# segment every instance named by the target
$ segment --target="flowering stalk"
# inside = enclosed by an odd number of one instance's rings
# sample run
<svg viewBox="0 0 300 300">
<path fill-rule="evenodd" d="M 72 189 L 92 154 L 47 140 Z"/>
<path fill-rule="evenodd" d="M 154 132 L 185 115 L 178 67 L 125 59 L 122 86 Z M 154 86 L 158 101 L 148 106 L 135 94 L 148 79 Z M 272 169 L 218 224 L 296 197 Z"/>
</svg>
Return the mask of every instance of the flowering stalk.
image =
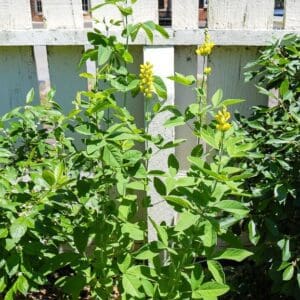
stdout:
<svg viewBox="0 0 300 300">
<path fill-rule="evenodd" d="M 202 71 L 203 76 L 201 84 L 201 88 L 198 89 L 197 96 L 197 103 L 199 104 L 198 117 L 199 125 L 199 129 L 200 131 L 202 127 L 202 123 L 206 121 L 204 116 L 204 121 L 201 114 L 201 109 L 207 105 L 207 95 L 205 91 L 204 90 L 204 85 L 207 80 L 207 76 L 211 74 L 212 70 L 211 67 L 205 67 L 205 66 L 207 62 L 207 58 L 211 53 L 214 46 L 214 44 L 212 41 L 207 29 L 205 29 L 204 36 L 204 43 L 198 46 L 198 47 L 195 51 L 197 55 L 203 56 L 203 60 Z M 198 145 L 200 143 L 200 139 L 198 136 L 197 141 Z"/>
</svg>

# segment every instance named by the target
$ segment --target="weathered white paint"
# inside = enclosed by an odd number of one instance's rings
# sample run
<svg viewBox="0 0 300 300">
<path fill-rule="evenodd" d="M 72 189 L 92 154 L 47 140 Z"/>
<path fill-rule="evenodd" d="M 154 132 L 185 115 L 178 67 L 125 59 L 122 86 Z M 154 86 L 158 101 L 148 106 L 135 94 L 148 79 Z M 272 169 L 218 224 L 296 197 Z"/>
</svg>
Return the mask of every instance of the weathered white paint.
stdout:
<svg viewBox="0 0 300 300">
<path fill-rule="evenodd" d="M 0 46 L 43 45 L 65 45 L 88 45 L 87 34 L 88 30 L 84 29 L 85 30 L 56 30 L 35 29 L 31 30 L 10 30 L 0 31 Z M 280 38 L 289 33 L 292 33 L 300 35 L 300 30 L 225 30 L 222 29 L 218 30 L 209 30 L 209 32 L 216 45 L 223 46 L 263 46 L 268 45 L 275 39 Z M 156 34 L 154 38 L 153 46 L 182 46 L 197 45 L 203 42 L 204 34 L 203 28 L 198 30 L 167 30 L 170 36 L 170 39 L 163 38 Z M 135 45 L 147 45 L 151 44 L 142 33 L 137 38 L 134 43 L 129 43 Z M 118 37 L 120 37 L 120 32 L 111 32 Z"/>
<path fill-rule="evenodd" d="M 33 48 L 34 52 L 34 56 L 36 67 L 37 75 L 38 79 L 39 87 L 40 98 L 43 99 L 49 91 L 50 89 L 50 79 L 48 65 L 47 50 L 46 46 L 34 46 Z"/>
<path fill-rule="evenodd" d="M 0 47 L 0 81 L 1 85 L 0 94 L 0 113 L 1 115 L 16 107 L 25 105 L 26 94 L 33 87 L 35 90 L 35 102 L 39 97 L 37 75 L 34 60 L 32 47 L 26 47 Z"/>
<path fill-rule="evenodd" d="M 285 0 L 285 7 L 284 24 L 284 28 L 287 29 L 300 29 L 300 1 L 298 0 Z"/>
<path fill-rule="evenodd" d="M 83 28 L 83 16 L 82 5 L 81 0 L 43 0 L 42 5 L 43 3 L 43 13 L 45 21 L 46 28 L 51 29 L 64 28 L 75 29 L 79 29 Z"/>
<path fill-rule="evenodd" d="M 200 72 L 197 69 L 197 56 L 195 53 L 195 47 L 179 46 L 175 48 L 175 72 L 177 72 L 186 75 L 193 75 L 197 78 L 197 72 Z M 187 155 L 190 155 L 191 149 L 195 146 L 197 141 L 193 134 L 191 129 L 186 125 L 184 126 L 180 126 L 175 128 L 175 132 L 176 138 L 184 139 L 188 140 L 185 143 L 175 148 L 176 157 L 177 157 L 180 163 L 180 168 L 185 171 L 188 167 Z M 179 84 L 175 84 L 175 103 L 178 107 L 181 112 L 183 113 L 189 104 L 194 103 L 196 98 L 196 94 L 192 87 L 187 87 Z"/>
<path fill-rule="evenodd" d="M 259 29 L 269 29 L 273 28 L 274 0 L 210 0 L 208 10 L 208 27 L 211 29 Z"/>
<path fill-rule="evenodd" d="M 150 61 L 154 66 L 154 74 L 161 76 L 165 81 L 168 91 L 168 98 L 165 104 L 174 105 L 174 82 L 167 79 L 166 78 L 174 73 L 174 47 L 166 47 L 146 46 L 144 49 L 144 61 Z M 156 191 L 152 184 L 150 187 L 151 202 L 153 206 L 148 209 L 148 215 L 158 223 L 164 221 L 170 224 L 174 219 L 175 213 Z M 175 139 L 175 130 L 172 128 L 165 128 L 163 125 L 164 121 L 171 115 L 167 112 L 160 114 L 153 119 L 149 126 L 149 132 L 154 135 L 161 134 L 167 141 Z M 167 160 L 170 153 L 174 153 L 174 149 L 160 151 L 156 154 L 156 149 L 152 149 L 155 154 L 149 161 L 149 170 L 154 169 L 167 170 Z M 149 240 L 155 239 L 156 235 L 152 226 L 148 221 L 149 235 Z"/>
<path fill-rule="evenodd" d="M 24 29 L 28 29 L 32 28 L 31 12 L 30 5 L 30 1 L 26 0 L 17 0 L 19 1 L 11 0 L 0 0 L 0 30 Z"/>
<path fill-rule="evenodd" d="M 48 52 L 48 60 L 50 77 L 51 87 L 56 88 L 56 95 L 55 99 L 63 108 L 66 113 L 73 107 L 72 101 L 75 99 L 77 91 L 87 90 L 87 83 L 85 79 L 79 77 L 80 73 L 86 71 L 78 68 L 78 64 L 82 55 L 84 48 L 79 46 L 68 47 L 58 46 L 50 46 L 47 48 Z"/>
<path fill-rule="evenodd" d="M 184 0 L 186 1 L 178 0 L 173 0 L 172 7 L 172 28 L 175 29 L 197 29 L 198 27 L 198 17 L 199 13 L 198 11 L 199 1 L 197 0 Z"/>
<path fill-rule="evenodd" d="M 129 22 L 134 23 L 149 21 L 150 20 L 156 23 L 158 23 L 158 1 L 156 0 L 138 0 L 133 6 L 133 13 L 132 17 L 129 17 Z"/>
<path fill-rule="evenodd" d="M 122 16 L 118 9 L 113 5 L 108 4 L 101 7 L 92 11 L 92 15 L 94 20 L 93 26 L 98 29 L 101 30 L 105 30 L 104 20 L 109 26 L 111 20 L 117 21 L 118 20 L 122 20 Z M 94 8 L 98 5 L 104 3 L 104 0 L 91 0 L 91 7 Z"/>
<path fill-rule="evenodd" d="M 218 47 L 214 49 L 210 58 L 209 64 L 212 68 L 212 73 L 208 79 L 208 92 L 209 100 L 217 89 L 221 88 L 223 91 L 224 99 L 233 98 L 248 100 L 246 102 L 232 107 L 233 109 L 241 112 L 241 114 L 249 116 L 250 112 L 249 107 L 256 105 L 268 105 L 268 97 L 258 93 L 257 88 L 254 86 L 255 82 L 245 83 L 244 80 L 245 65 L 256 58 L 258 49 L 255 47 Z"/>
</svg>

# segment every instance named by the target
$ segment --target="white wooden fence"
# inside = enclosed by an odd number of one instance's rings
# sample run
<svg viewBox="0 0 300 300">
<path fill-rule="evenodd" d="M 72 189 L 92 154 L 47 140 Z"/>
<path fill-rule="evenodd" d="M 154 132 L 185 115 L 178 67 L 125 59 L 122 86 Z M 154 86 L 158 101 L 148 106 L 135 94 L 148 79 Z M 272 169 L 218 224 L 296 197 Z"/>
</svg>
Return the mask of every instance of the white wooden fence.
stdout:
<svg viewBox="0 0 300 300">
<path fill-rule="evenodd" d="M 82 9 L 81 0 L 43 0 L 44 28 L 35 30 L 32 25 L 32 19 L 29 0 L 0 0 L 0 112 L 3 113 L 18 105 L 22 105 L 27 91 L 33 86 L 38 92 L 40 83 L 49 84 L 57 90 L 56 100 L 67 110 L 71 108 L 71 102 L 74 98 L 76 91 L 86 89 L 88 84 L 78 76 L 79 72 L 77 65 L 83 51 L 88 45 Z M 208 91 L 210 96 L 217 88 L 222 88 L 226 97 L 247 99 L 246 104 L 239 105 L 238 109 L 246 114 L 249 106 L 267 103 L 268 99 L 264 96 L 258 94 L 253 84 L 244 84 L 243 69 L 245 63 L 257 57 L 258 47 L 268 44 L 275 37 L 280 37 L 289 32 L 300 34 L 300 0 L 285 0 L 284 30 L 273 30 L 274 0 L 210 0 L 208 10 L 208 26 L 211 37 L 217 46 L 214 50 L 209 62 L 214 70 L 208 81 Z M 154 65 L 155 73 L 164 77 L 171 76 L 174 72 L 197 75 L 197 66 L 200 58 L 195 55 L 196 46 L 203 41 L 204 30 L 198 28 L 198 0 L 172 0 L 172 27 L 168 29 L 171 38 L 167 40 L 157 36 L 151 45 L 141 34 L 131 47 L 135 60 L 132 70 L 138 72 L 138 65 L 144 61 L 151 61 Z M 184 137 L 189 138 L 187 143 L 176 151 L 185 168 L 184 158 L 194 142 L 187 129 L 163 129 L 162 124 L 166 116 L 160 116 L 151 123 L 150 130 L 162 134 L 169 139 Z M 158 0 L 139 0 L 135 5 L 134 14 L 129 21 L 136 22 L 150 20 L 158 23 Z M 166 80 L 168 91 L 168 103 L 184 107 L 193 101 L 193 91 L 175 85 L 172 81 Z M 163 220 L 171 221 L 174 214 L 152 189 L 154 205 L 148 212 L 158 221 Z M 133 110 L 140 125 L 143 126 L 143 100 L 139 97 L 129 102 L 129 108 Z M 100 20 L 104 17 L 111 18 L 120 18 L 119 13 L 107 5 L 104 9 L 95 11 L 93 17 Z M 167 153 L 159 154 L 150 161 L 150 167 L 166 169 Z M 91 0 L 92 7 L 103 0 Z M 94 26 L 102 27 L 95 22 Z M 93 68 L 89 63 L 88 69 Z"/>
</svg>

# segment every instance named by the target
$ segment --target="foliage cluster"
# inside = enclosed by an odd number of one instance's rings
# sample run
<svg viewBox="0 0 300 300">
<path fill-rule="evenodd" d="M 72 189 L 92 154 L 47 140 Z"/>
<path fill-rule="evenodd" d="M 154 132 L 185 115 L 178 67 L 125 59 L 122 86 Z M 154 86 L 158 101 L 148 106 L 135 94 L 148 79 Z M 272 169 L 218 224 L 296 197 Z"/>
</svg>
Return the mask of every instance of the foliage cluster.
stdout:
<svg viewBox="0 0 300 300">
<path fill-rule="evenodd" d="M 250 127 L 252 120 L 243 122 L 252 130 L 239 130 L 239 125 L 231 121 L 227 107 L 242 102 L 240 99 L 223 99 L 221 90 L 216 91 L 212 98 L 208 100 L 205 81 L 212 70 L 204 73 L 200 85 L 193 76 L 176 73 L 170 79 L 195 91 L 196 101 L 182 112 L 175 106 L 166 105 L 167 91 L 162 79 L 153 74 L 151 61 L 140 68 L 145 71 L 140 76 L 129 71 L 128 66 L 134 59 L 127 44 L 143 31 L 152 42 L 155 33 L 167 37 L 167 31 L 150 21 L 134 24 L 127 23 L 135 0 L 106 0 L 94 9 L 113 4 L 122 14 L 122 20 L 104 20 L 105 29 L 121 28 L 123 43 L 114 36 L 96 30 L 87 35 L 93 47 L 84 54 L 81 63 L 91 60 L 97 64 L 96 74 L 84 73 L 80 75 L 96 83 L 92 90 L 79 92 L 74 102 L 74 109 L 67 114 L 63 114 L 51 91 L 45 104 L 32 106 L 33 90 L 28 93 L 25 107 L 17 108 L 0 118 L 0 254 L 0 292 L 6 300 L 14 299 L 19 295 L 25 295 L 45 285 L 53 273 L 64 270 L 54 283 L 67 299 L 77 299 L 86 286 L 92 299 L 216 299 L 229 291 L 222 265 L 224 261 L 240 262 L 253 253 L 242 248 L 241 228 L 251 208 L 251 240 L 262 247 L 269 237 L 260 233 L 260 224 L 272 223 L 273 216 L 268 216 L 271 222 L 259 223 L 261 212 L 255 213 L 255 201 L 266 188 L 274 190 L 279 209 L 282 203 L 291 203 L 281 197 L 293 197 L 292 183 L 280 182 L 269 184 L 274 167 L 269 167 L 270 159 L 260 160 L 259 168 L 254 167 L 261 154 L 254 155 L 253 148 L 275 147 L 278 151 L 278 164 L 283 168 L 288 162 L 279 156 L 292 154 L 296 145 L 288 135 L 276 135 L 290 151 L 279 152 L 279 143 L 264 143 L 254 135 L 258 125 Z M 149 169 L 148 161 L 157 153 L 181 144 L 184 140 L 167 141 L 161 136 L 148 133 L 148 125 L 156 116 L 166 112 L 170 116 L 163 125 L 167 128 L 188 124 L 198 141 L 188 158 L 191 167 L 183 174 L 176 156 L 168 155 L 168 171 Z M 151 208 L 150 185 L 154 186 L 161 198 L 178 212 L 177 224 L 157 223 L 150 218 L 139 217 L 139 211 Z M 279 105 L 292 123 L 298 112 L 293 104 L 298 90 L 290 78 L 280 84 L 282 100 Z M 140 129 L 136 124 L 134 117 L 126 108 L 128 101 L 140 93 L 145 94 L 145 127 Z M 276 245 L 283 248 L 285 268 L 295 267 L 294 253 L 288 257 L 287 250 L 295 239 L 287 239 L 285 232 Z M 148 241 L 148 223 L 152 224 L 158 240 Z M 253 200 L 245 184 L 245 180 L 258 197 Z M 287 180 L 292 177 L 290 168 L 286 177 L 277 175 L 276 180 Z M 268 201 L 263 207 L 263 213 L 270 214 Z M 259 133 L 264 140 L 266 133 Z M 211 42 L 207 35 L 205 41 Z M 275 129 L 283 130 L 279 125 Z"/>
<path fill-rule="evenodd" d="M 245 181 L 253 196 L 250 203 L 251 214 L 248 224 L 249 237 L 254 247 L 254 259 L 260 269 L 265 270 L 261 273 L 268 273 L 273 285 L 272 291 L 273 295 L 286 295 L 298 298 L 300 293 L 300 268 L 299 264 L 300 254 L 299 230 L 300 220 L 300 98 L 300 37 L 293 35 L 286 35 L 283 39 L 272 44 L 262 51 L 260 57 L 255 61 L 248 64 L 247 80 L 257 78 L 259 91 L 277 103 L 270 107 L 254 107 L 250 118 L 238 117 L 239 125 L 242 129 L 247 140 L 257 144 L 255 151 L 250 152 L 245 163 L 245 168 L 253 171 L 254 175 Z"/>
</svg>

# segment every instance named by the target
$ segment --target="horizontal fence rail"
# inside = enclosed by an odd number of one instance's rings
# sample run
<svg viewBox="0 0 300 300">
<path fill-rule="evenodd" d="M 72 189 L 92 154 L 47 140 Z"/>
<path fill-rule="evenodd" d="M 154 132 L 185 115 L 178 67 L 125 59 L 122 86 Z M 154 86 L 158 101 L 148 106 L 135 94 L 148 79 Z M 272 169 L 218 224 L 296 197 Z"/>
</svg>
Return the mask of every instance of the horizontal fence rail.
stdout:
<svg viewBox="0 0 300 300">
<path fill-rule="evenodd" d="M 89 84 L 77 75 L 85 69 L 92 72 L 96 67 L 90 62 L 82 70 L 78 69 L 78 63 L 84 50 L 90 47 L 86 35 L 93 27 L 104 30 L 103 19 L 121 19 L 120 13 L 109 5 L 100 10 L 93 11 L 91 15 L 83 11 L 81 0 L 42 0 L 42 14 L 36 16 L 32 11 L 33 2 L 28 0 L 0 0 L 0 88 L 1 114 L 23 103 L 27 92 L 33 87 L 41 93 L 36 93 L 36 102 L 53 86 L 57 91 L 56 98 L 66 112 L 70 109 L 77 91 L 87 89 Z M 216 46 L 208 62 L 213 70 L 208 82 L 208 94 L 212 95 L 217 88 L 223 88 L 225 98 L 242 98 L 249 100 L 237 107 L 244 115 L 249 115 L 249 106 L 269 103 L 267 97 L 259 94 L 253 84 L 244 84 L 243 72 L 245 64 L 257 57 L 259 47 L 269 44 L 274 38 L 279 38 L 288 33 L 300 34 L 300 0 L 285 0 L 284 15 L 281 21 L 280 30 L 273 28 L 277 19 L 274 15 L 274 0 L 210 0 L 206 11 L 208 30 Z M 142 33 L 130 47 L 136 62 L 130 66 L 132 72 L 138 72 L 139 64 L 150 59 L 154 66 L 155 73 L 163 77 L 168 88 L 168 103 L 184 107 L 193 101 L 193 92 L 177 85 L 166 78 L 176 72 L 198 75 L 198 66 L 202 64 L 202 58 L 195 55 L 196 45 L 203 42 L 204 30 L 199 28 L 199 0 L 167 0 L 167 8 L 159 9 L 159 0 L 139 0 L 134 6 L 134 15 L 129 17 L 129 22 L 152 21 L 159 23 L 160 14 L 164 14 L 170 25 L 167 29 L 170 36 L 169 40 L 156 36 L 152 45 Z M 164 135 L 167 139 L 180 138 L 189 138 L 186 145 L 175 150 L 184 169 L 188 166 L 185 157 L 195 142 L 186 128 L 164 130 L 162 124 L 164 118 L 160 116 L 150 125 L 150 131 Z M 147 213 L 158 221 L 165 220 L 172 223 L 175 214 L 151 187 L 153 206 Z M 142 95 L 128 101 L 129 108 L 136 116 L 139 125 L 143 126 L 143 106 Z M 165 169 L 168 153 L 163 154 L 159 153 L 150 161 L 150 167 Z M 102 0 L 91 0 L 91 7 L 100 4 Z M 119 37 L 121 32 L 115 32 Z"/>
</svg>

